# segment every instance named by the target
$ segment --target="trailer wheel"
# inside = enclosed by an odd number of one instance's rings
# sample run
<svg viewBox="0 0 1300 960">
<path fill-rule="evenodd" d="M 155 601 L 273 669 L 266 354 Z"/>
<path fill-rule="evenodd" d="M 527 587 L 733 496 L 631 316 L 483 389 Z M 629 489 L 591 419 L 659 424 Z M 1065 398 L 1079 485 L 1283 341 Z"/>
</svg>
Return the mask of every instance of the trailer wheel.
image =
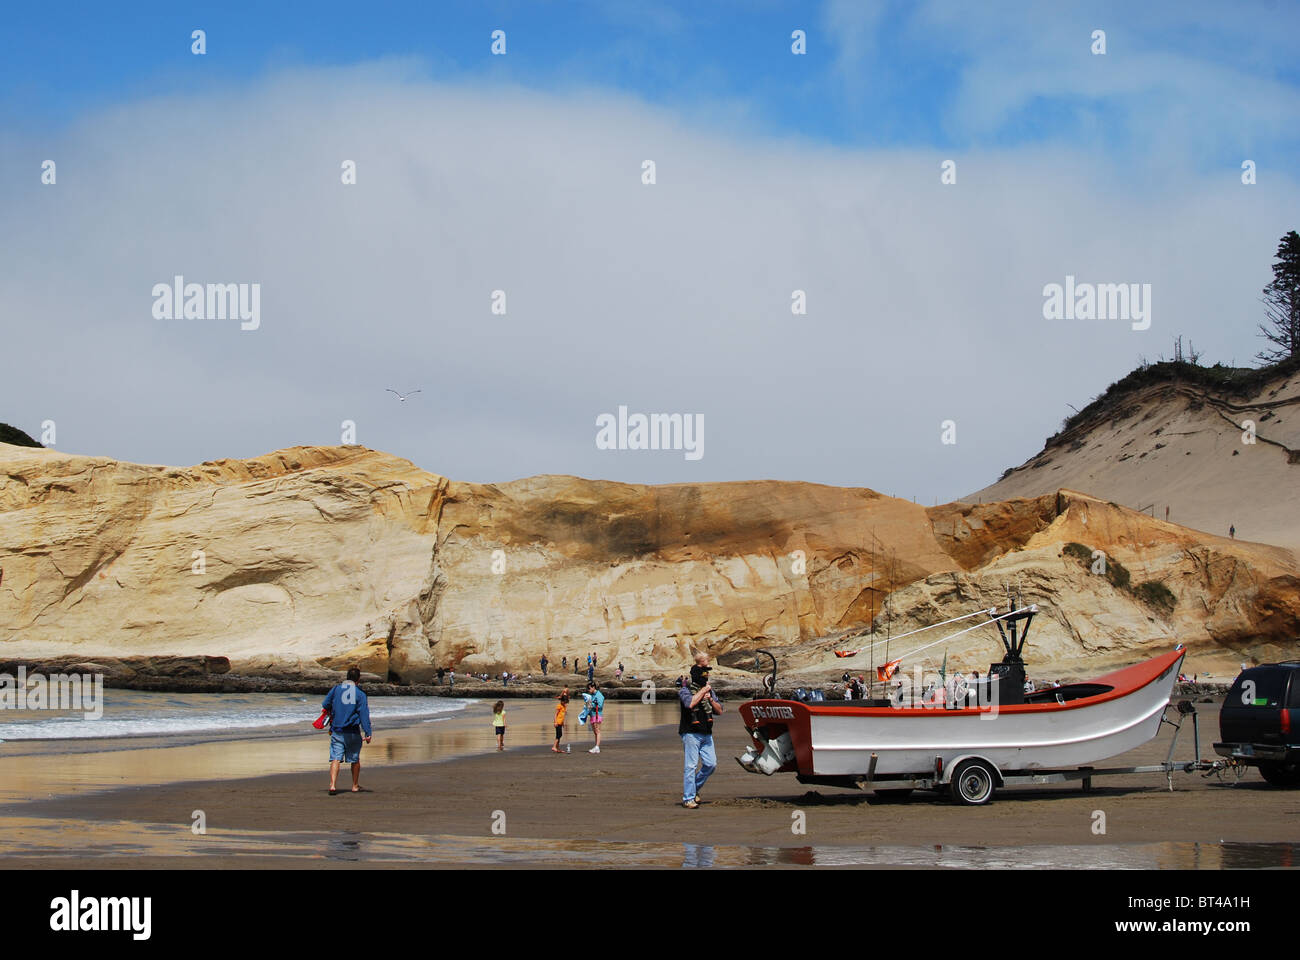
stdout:
<svg viewBox="0 0 1300 960">
<path fill-rule="evenodd" d="M 977 759 L 969 759 L 960 763 L 951 777 L 950 789 L 954 801 L 960 805 L 982 805 L 990 801 L 996 788 L 997 778 L 992 766 L 985 761 Z"/>
<path fill-rule="evenodd" d="M 1300 764 L 1272 763 L 1259 763 L 1259 768 L 1261 775 L 1269 784 L 1279 787 L 1293 787 L 1300 786 Z"/>
</svg>

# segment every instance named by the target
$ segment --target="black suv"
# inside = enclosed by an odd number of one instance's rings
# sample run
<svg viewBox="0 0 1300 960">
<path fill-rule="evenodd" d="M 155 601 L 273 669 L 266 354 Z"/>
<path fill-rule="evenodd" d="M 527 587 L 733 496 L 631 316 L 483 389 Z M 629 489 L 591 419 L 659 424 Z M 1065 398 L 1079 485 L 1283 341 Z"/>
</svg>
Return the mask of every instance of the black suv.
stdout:
<svg viewBox="0 0 1300 960">
<path fill-rule="evenodd" d="M 1275 786 L 1291 787 L 1300 785 L 1300 660 L 1247 668 L 1236 679 L 1225 700 L 1220 713 L 1220 734 L 1223 742 L 1213 744 L 1217 753 L 1257 767 L 1265 780 Z"/>
</svg>

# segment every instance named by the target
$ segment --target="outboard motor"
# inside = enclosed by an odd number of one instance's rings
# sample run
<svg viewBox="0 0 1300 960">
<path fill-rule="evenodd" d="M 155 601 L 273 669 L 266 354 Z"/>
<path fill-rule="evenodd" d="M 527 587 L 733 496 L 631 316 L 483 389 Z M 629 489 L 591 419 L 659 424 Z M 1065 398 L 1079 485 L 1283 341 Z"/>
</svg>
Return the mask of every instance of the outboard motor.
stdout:
<svg viewBox="0 0 1300 960">
<path fill-rule="evenodd" d="M 789 733 L 786 732 L 772 740 L 767 741 L 765 748 L 762 753 L 754 763 L 754 767 L 757 771 L 769 776 L 775 773 L 796 757 L 794 751 Z"/>
<path fill-rule="evenodd" d="M 761 746 L 751 744 L 737 760 L 744 769 L 752 773 L 761 773 L 771 776 L 796 757 L 789 733 L 785 732 L 771 740 L 766 739 L 760 731 L 750 731 Z"/>
</svg>

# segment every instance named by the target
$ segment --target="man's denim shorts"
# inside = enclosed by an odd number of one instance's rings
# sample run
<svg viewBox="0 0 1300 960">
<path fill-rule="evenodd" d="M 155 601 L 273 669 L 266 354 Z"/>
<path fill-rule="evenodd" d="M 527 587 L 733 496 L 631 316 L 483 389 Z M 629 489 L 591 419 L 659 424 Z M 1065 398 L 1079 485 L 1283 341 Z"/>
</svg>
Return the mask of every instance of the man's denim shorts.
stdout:
<svg viewBox="0 0 1300 960">
<path fill-rule="evenodd" d="M 348 731 L 331 731 L 330 740 L 330 762 L 337 761 L 352 763 L 359 762 L 359 756 L 362 745 L 362 735 L 359 729 Z"/>
</svg>

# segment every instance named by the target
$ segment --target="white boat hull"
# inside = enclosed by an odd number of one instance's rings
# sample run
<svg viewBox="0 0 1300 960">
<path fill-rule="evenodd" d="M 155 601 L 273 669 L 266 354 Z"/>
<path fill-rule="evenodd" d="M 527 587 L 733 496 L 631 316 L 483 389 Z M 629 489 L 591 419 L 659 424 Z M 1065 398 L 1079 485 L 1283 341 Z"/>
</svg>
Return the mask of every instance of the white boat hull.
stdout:
<svg viewBox="0 0 1300 960">
<path fill-rule="evenodd" d="M 795 771 L 816 776 L 864 776 L 871 770 L 874 777 L 934 774 L 937 760 L 945 772 L 964 757 L 981 757 L 1002 770 L 1042 770 L 1083 766 L 1130 751 L 1157 736 L 1183 654 L 1177 651 L 1110 676 L 1121 682 L 1107 693 L 1063 704 L 1051 703 L 960 710 L 810 705 L 795 701 L 755 701 L 740 708 L 760 750 L 770 741 L 781 741 L 766 764 L 741 764 L 757 772 Z M 779 766 L 770 761 L 774 754 L 782 760 Z"/>
</svg>

